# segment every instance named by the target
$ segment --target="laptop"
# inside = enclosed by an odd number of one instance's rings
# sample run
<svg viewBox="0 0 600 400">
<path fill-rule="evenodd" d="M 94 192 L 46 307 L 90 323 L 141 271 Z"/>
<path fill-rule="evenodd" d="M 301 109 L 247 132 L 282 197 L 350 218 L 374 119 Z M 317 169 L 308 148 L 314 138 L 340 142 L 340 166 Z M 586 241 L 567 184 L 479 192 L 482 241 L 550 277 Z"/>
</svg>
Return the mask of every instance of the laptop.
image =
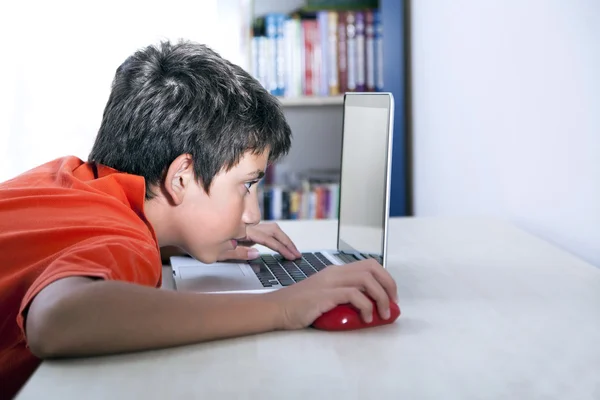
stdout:
<svg viewBox="0 0 600 400">
<path fill-rule="evenodd" d="M 188 256 L 175 256 L 170 258 L 171 265 L 177 290 L 205 292 L 261 292 L 279 289 L 303 280 L 331 265 L 343 265 L 360 260 L 372 258 L 378 261 L 383 267 L 387 268 L 387 249 L 394 114 L 394 101 L 392 93 L 380 92 L 353 92 L 344 94 L 341 167 L 338 210 L 337 249 L 299 249 L 303 255 L 301 259 L 290 261 L 275 252 L 262 252 L 256 260 L 218 262 L 206 264 Z"/>
</svg>

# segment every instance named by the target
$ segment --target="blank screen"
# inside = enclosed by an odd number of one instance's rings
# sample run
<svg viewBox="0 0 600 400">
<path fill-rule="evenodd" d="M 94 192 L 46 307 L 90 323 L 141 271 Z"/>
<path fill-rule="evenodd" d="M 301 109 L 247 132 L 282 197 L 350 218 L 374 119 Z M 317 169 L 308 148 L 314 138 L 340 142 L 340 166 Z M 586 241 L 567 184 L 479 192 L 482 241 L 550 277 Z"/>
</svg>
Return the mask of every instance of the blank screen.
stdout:
<svg viewBox="0 0 600 400">
<path fill-rule="evenodd" d="M 351 95 L 346 97 L 343 126 L 342 171 L 340 190 L 339 233 L 339 249 L 343 251 L 357 251 L 382 256 L 384 245 L 384 217 L 386 213 L 386 186 L 388 170 L 387 165 L 391 100 L 389 95 Z"/>
</svg>

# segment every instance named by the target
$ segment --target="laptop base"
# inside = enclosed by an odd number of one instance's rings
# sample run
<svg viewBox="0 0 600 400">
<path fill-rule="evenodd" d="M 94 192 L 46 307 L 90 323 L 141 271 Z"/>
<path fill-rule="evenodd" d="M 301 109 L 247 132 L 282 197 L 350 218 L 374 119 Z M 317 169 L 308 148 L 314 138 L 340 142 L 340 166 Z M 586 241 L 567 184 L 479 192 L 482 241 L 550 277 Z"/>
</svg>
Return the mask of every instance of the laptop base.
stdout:
<svg viewBox="0 0 600 400">
<path fill-rule="evenodd" d="M 331 265 L 341 265 L 360 260 L 369 256 L 356 253 L 342 253 L 337 250 L 303 251 L 303 258 L 295 260 L 287 260 L 277 253 L 261 253 L 257 259 L 246 261 L 229 261 L 206 264 L 188 256 L 181 256 L 171 257 L 171 264 L 177 290 L 185 290 L 203 292 L 262 292 L 279 289 L 301 281 L 309 277 Z"/>
</svg>

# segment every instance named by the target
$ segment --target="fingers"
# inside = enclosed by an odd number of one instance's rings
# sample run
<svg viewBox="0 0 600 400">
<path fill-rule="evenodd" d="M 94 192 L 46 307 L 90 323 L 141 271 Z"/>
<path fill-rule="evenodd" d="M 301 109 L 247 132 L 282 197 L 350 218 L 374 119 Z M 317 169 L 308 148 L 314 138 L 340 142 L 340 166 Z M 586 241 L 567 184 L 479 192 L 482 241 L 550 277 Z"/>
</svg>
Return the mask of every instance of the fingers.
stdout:
<svg viewBox="0 0 600 400">
<path fill-rule="evenodd" d="M 299 258 L 284 245 L 279 241 L 273 237 L 266 236 L 261 240 L 257 240 L 257 243 L 260 243 L 273 250 L 278 252 L 287 259 L 292 260 Z"/>
<path fill-rule="evenodd" d="M 333 277 L 330 282 L 333 286 L 342 287 L 351 287 L 363 291 L 376 303 L 379 315 L 385 320 L 389 319 L 390 315 L 390 299 L 397 302 L 396 284 L 394 280 L 384 268 L 373 260 L 368 260 L 340 266 L 334 266 L 323 272 L 329 274 Z M 315 274 L 313 279 L 319 279 L 319 274 Z"/>
<path fill-rule="evenodd" d="M 259 254 L 258 249 L 250 248 L 242 246 L 238 246 L 233 250 L 229 250 L 220 254 L 217 261 L 236 260 L 251 260 L 257 258 Z"/>
<path fill-rule="evenodd" d="M 286 249 L 290 251 L 293 255 L 293 259 L 301 258 L 302 255 L 288 235 L 283 232 L 279 227 L 279 226 L 275 224 L 276 228 L 273 229 L 273 235 L 278 241 L 284 245 Z"/>
<path fill-rule="evenodd" d="M 372 300 L 376 302 L 379 315 L 386 321 L 390 316 L 390 303 L 390 298 L 384 289 L 379 283 L 372 275 L 365 271 L 364 276 L 361 278 L 365 291 Z"/>
<path fill-rule="evenodd" d="M 355 288 L 342 288 L 339 292 L 340 297 L 337 302 L 339 304 L 349 303 L 358 309 L 364 322 L 371 323 L 373 319 L 373 304 L 359 289 Z"/>
<path fill-rule="evenodd" d="M 271 249 L 280 253 L 284 257 L 291 260 L 300 258 L 301 254 L 291 240 L 281 229 L 276 223 L 271 223 L 252 227 L 252 229 L 248 228 L 246 240 L 263 245 Z"/>
<path fill-rule="evenodd" d="M 385 269 L 378 263 L 374 260 L 369 260 L 361 261 L 351 264 L 355 268 L 364 269 L 371 273 L 377 281 L 385 291 L 390 299 L 397 301 L 397 286 L 395 281 L 386 269 Z"/>
</svg>

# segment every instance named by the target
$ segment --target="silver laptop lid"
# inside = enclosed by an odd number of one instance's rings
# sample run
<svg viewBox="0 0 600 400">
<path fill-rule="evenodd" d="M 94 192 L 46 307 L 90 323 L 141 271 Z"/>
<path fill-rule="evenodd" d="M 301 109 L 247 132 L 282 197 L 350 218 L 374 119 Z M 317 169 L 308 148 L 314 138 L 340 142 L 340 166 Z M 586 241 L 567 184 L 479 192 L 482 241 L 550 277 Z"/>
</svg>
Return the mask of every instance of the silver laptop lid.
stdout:
<svg viewBox="0 0 600 400">
<path fill-rule="evenodd" d="M 338 250 L 350 252 L 354 251 L 381 256 L 384 268 L 386 266 L 388 222 L 389 218 L 390 184 L 394 112 L 394 101 L 392 93 L 346 93 L 344 99 L 341 172 L 338 235 Z"/>
</svg>

